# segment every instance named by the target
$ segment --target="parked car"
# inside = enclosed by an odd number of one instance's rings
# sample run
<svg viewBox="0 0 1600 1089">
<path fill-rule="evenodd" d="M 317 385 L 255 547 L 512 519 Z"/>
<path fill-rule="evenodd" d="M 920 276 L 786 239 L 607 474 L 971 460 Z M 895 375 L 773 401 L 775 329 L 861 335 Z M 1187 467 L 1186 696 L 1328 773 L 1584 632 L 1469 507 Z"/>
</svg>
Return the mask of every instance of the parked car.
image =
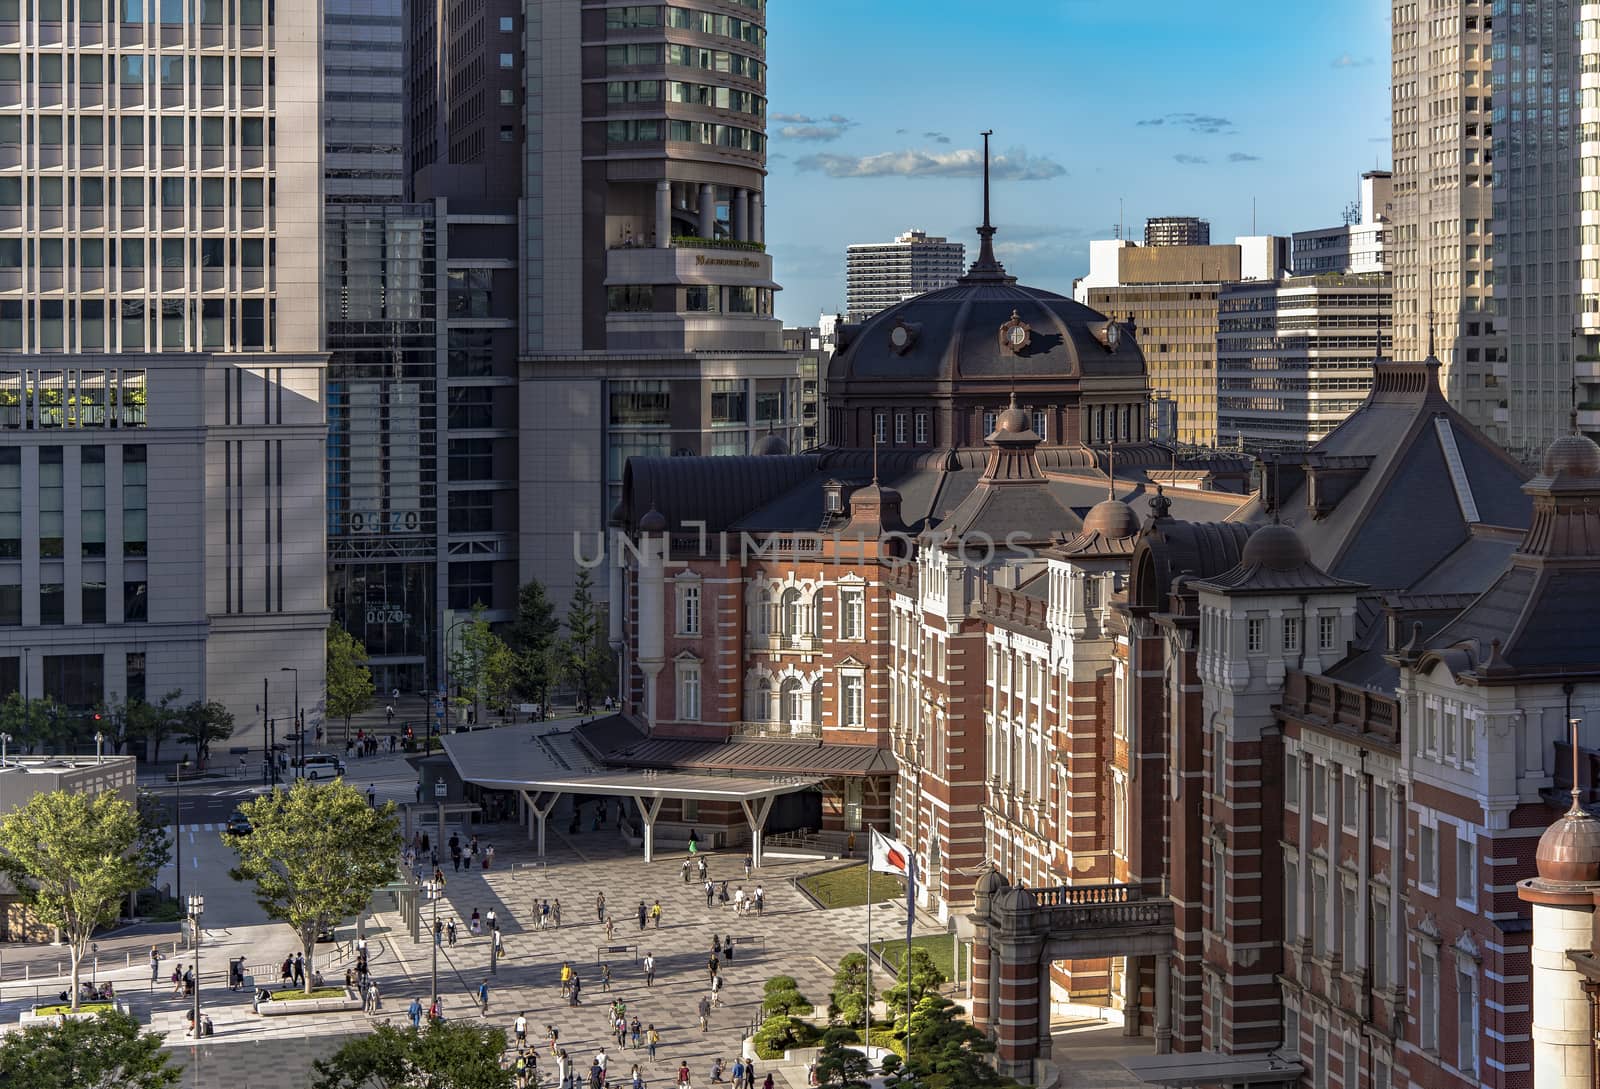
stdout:
<svg viewBox="0 0 1600 1089">
<path fill-rule="evenodd" d="M 343 761 L 333 756 L 308 756 L 299 769 L 299 776 L 309 780 L 330 779 L 339 777 L 345 774 L 346 767 Z"/>
<path fill-rule="evenodd" d="M 231 835 L 247 835 L 252 833 L 253 827 L 241 811 L 235 810 L 233 814 L 228 818 L 223 833 Z"/>
</svg>

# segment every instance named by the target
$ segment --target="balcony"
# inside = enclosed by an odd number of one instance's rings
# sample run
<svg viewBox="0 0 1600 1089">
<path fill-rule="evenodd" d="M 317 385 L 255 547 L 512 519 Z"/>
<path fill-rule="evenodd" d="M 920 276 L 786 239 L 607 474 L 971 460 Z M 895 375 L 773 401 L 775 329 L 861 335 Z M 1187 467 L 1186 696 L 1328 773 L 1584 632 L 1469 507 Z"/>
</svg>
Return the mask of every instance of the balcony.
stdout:
<svg viewBox="0 0 1600 1089">
<path fill-rule="evenodd" d="M 765 253 L 764 243 L 753 241 L 742 241 L 731 239 L 707 239 L 694 236 L 673 236 L 671 240 L 673 246 L 681 248 L 737 250 Z"/>
<path fill-rule="evenodd" d="M 819 636 L 808 634 L 750 634 L 747 639 L 750 649 L 759 651 L 782 652 L 817 653 L 823 649 L 823 641 Z"/>
<path fill-rule="evenodd" d="M 818 741 L 822 739 L 822 728 L 820 724 L 796 720 L 788 721 L 742 721 L 734 724 L 730 731 L 730 736 L 759 738 L 773 740 Z"/>
<path fill-rule="evenodd" d="M 1290 670 L 1286 677 L 1282 709 L 1284 714 L 1299 719 L 1313 728 L 1329 729 L 1354 735 L 1358 740 L 1398 745 L 1400 724 L 1398 703 L 1392 698 L 1366 689 Z"/>
</svg>

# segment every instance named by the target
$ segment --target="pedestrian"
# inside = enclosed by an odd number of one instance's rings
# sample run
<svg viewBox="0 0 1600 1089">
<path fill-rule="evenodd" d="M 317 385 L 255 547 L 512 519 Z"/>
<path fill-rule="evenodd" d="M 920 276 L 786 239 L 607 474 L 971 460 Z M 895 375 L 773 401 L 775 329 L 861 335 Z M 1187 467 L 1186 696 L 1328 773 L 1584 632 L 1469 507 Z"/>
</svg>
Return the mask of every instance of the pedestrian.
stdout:
<svg viewBox="0 0 1600 1089">
<path fill-rule="evenodd" d="M 697 1005 L 700 1026 L 703 1033 L 708 1031 L 711 1008 L 709 997 L 702 996 Z"/>
<path fill-rule="evenodd" d="M 770 1071 L 765 1077 L 763 1084 L 763 1089 L 775 1089 L 773 1074 Z"/>
<path fill-rule="evenodd" d="M 280 969 L 280 984 L 284 986 L 291 986 L 293 983 L 293 957 L 290 956 L 285 959 Z M 178 979 L 177 969 L 175 967 L 174 972 L 174 982 Z"/>
<path fill-rule="evenodd" d="M 471 934 L 476 937 L 480 934 L 481 922 L 480 912 L 475 907 L 469 919 Z"/>
<path fill-rule="evenodd" d="M 613 1034 L 617 1044 L 620 1048 L 626 1046 L 627 1031 L 628 1025 L 625 1017 L 617 1016 L 613 1023 Z"/>
<path fill-rule="evenodd" d="M 609 962 L 601 965 L 601 983 L 603 992 L 609 993 L 611 981 L 611 971 Z"/>
<path fill-rule="evenodd" d="M 457 939 L 457 924 L 455 919 L 451 918 L 446 925 L 447 944 L 452 947 L 455 946 Z"/>
<path fill-rule="evenodd" d="M 703 890 L 706 898 L 706 906 L 709 910 L 714 904 L 715 892 L 714 884 L 709 880 L 704 882 Z"/>
<path fill-rule="evenodd" d="M 723 987 L 723 978 L 720 974 L 712 976 L 711 983 L 712 1004 L 714 1008 L 720 1006 L 720 993 Z"/>
<path fill-rule="evenodd" d="M 743 863 L 744 874 L 747 881 L 750 877 L 753 861 L 751 854 L 747 854 L 744 858 Z"/>
<path fill-rule="evenodd" d="M 558 1051 L 557 1042 L 559 1038 L 559 1030 L 552 1024 L 547 1024 L 546 1033 L 550 1050 L 550 1054 L 554 1057 L 558 1055 Z"/>
<path fill-rule="evenodd" d="M 487 1014 L 489 1006 L 489 986 L 488 981 L 486 978 L 481 981 L 477 991 L 478 998 L 482 1011 Z"/>
<path fill-rule="evenodd" d="M 724 959 L 730 964 L 734 958 L 733 953 L 734 942 L 730 933 L 725 938 L 723 952 Z"/>
<path fill-rule="evenodd" d="M 655 959 L 652 952 L 647 952 L 643 962 L 645 974 L 645 979 L 647 987 L 652 986 L 655 975 Z"/>
<path fill-rule="evenodd" d="M 642 1074 L 639 1066 L 635 1063 L 632 1073 L 632 1080 L 628 1089 L 644 1089 L 644 1084 Z"/>
<path fill-rule="evenodd" d="M 603 892 L 598 892 L 596 898 L 596 905 L 597 921 L 605 922 L 605 898 Z"/>
<path fill-rule="evenodd" d="M 569 1065 L 570 1061 L 567 1052 L 563 1049 L 556 1054 L 557 1062 L 558 1076 L 557 1087 L 568 1087 Z"/>
<path fill-rule="evenodd" d="M 371 979 L 369 983 L 372 1011 L 375 1013 L 381 1011 L 381 997 L 378 983 L 375 979 Z"/>
<path fill-rule="evenodd" d="M 419 1030 L 423 1009 L 422 1005 L 419 998 L 414 998 L 408 1010 L 408 1016 L 414 1030 Z"/>
<path fill-rule="evenodd" d="M 491 907 L 487 912 L 485 918 L 487 929 L 491 932 L 497 931 L 497 916 L 495 910 Z"/>
<path fill-rule="evenodd" d="M 370 782 L 366 792 L 369 805 L 374 808 L 376 807 L 376 794 L 374 786 Z"/>
<path fill-rule="evenodd" d="M 303 953 L 296 953 L 295 958 L 293 977 L 295 985 L 302 986 L 305 981 L 305 966 Z"/>
<path fill-rule="evenodd" d="M 609 944 L 615 940 L 615 926 L 614 922 L 610 917 L 606 917 L 604 921 L 607 941 Z"/>
<path fill-rule="evenodd" d="M 441 944 L 443 923 L 436 919 L 433 925 L 435 942 L 436 946 Z"/>
<path fill-rule="evenodd" d="M 708 864 L 705 858 L 701 857 L 698 861 L 698 876 L 701 881 L 707 880 L 708 875 Z"/>
<path fill-rule="evenodd" d="M 642 932 L 646 927 L 646 923 L 648 910 L 643 899 L 640 899 L 638 906 L 638 922 L 639 928 Z"/>
<path fill-rule="evenodd" d="M 732 1071 L 732 1085 L 739 1086 L 742 1082 L 744 1074 L 744 1060 L 742 1056 L 736 1056 Z"/>
<path fill-rule="evenodd" d="M 518 1014 L 513 1027 L 515 1041 L 519 1049 L 526 1045 L 527 1025 L 527 1020 L 525 1011 Z"/>
<path fill-rule="evenodd" d="M 735 899 L 735 907 L 736 915 L 742 915 L 744 912 L 745 898 L 745 893 L 742 886 L 736 890 Z"/>
<path fill-rule="evenodd" d="M 170 977 L 170 981 L 173 985 L 172 995 L 180 995 L 183 991 L 183 975 L 179 968 L 175 967 L 172 971 Z M 283 985 L 289 985 L 292 979 L 292 974 L 283 976 Z"/>
<path fill-rule="evenodd" d="M 744 1089 L 754 1089 L 754 1084 L 756 1075 L 755 1062 L 753 1058 L 747 1058 L 746 1060 Z"/>
<path fill-rule="evenodd" d="M 688 885 L 690 879 L 690 871 L 691 865 L 690 861 L 687 857 L 682 864 L 681 871 L 683 882 Z"/>
<path fill-rule="evenodd" d="M 482 866 L 485 871 L 489 870 L 492 865 L 495 853 L 495 848 L 492 843 L 485 847 Z"/>
<path fill-rule="evenodd" d="M 717 977 L 720 965 L 720 959 L 715 953 L 708 960 L 708 969 L 709 977 L 712 981 Z"/>
<path fill-rule="evenodd" d="M 651 910 L 651 915 L 654 929 L 659 931 L 662 913 L 662 909 L 658 899 L 653 902 Z"/>
<path fill-rule="evenodd" d="M 659 1033 L 651 1023 L 647 1029 L 647 1052 L 650 1060 L 655 1061 L 657 1054 L 657 1049 L 660 1041 L 660 1037 Z"/>
<path fill-rule="evenodd" d="M 754 897 L 756 910 L 758 917 L 762 916 L 764 907 L 764 890 L 762 885 L 758 883 L 755 888 Z"/>
<path fill-rule="evenodd" d="M 581 988 L 582 984 L 580 976 L 575 972 L 573 973 L 572 984 L 569 1002 L 573 1007 L 581 1004 Z"/>
<path fill-rule="evenodd" d="M 720 1057 L 716 1057 L 713 1062 L 710 1073 L 710 1079 L 711 1083 L 716 1084 L 723 1083 L 724 1065 L 724 1060 Z"/>
<path fill-rule="evenodd" d="M 548 928 L 549 922 L 550 906 L 548 900 L 542 900 L 539 906 L 539 923 L 540 929 Z"/>
<path fill-rule="evenodd" d="M 630 1023 L 629 1028 L 630 1044 L 631 1048 L 636 1049 L 640 1046 L 641 1030 L 641 1025 L 639 1019 L 635 1016 Z"/>
<path fill-rule="evenodd" d="M 720 885 L 718 896 L 720 903 L 725 906 L 728 903 L 730 898 L 727 881 L 723 880 Z"/>
<path fill-rule="evenodd" d="M 677 1073 L 677 1085 L 684 1087 L 690 1087 L 690 1072 L 686 1061 L 683 1060 Z"/>
<path fill-rule="evenodd" d="M 450 851 L 454 872 L 459 872 L 461 868 L 462 858 L 462 852 L 459 846 L 452 844 Z"/>
<path fill-rule="evenodd" d="M 721 937 L 718 933 L 714 932 L 712 950 L 713 954 L 720 956 L 722 949 L 722 941 Z"/>
<path fill-rule="evenodd" d="M 493 952 L 496 961 L 503 956 L 503 942 L 502 933 L 497 929 L 492 932 Z"/>
<path fill-rule="evenodd" d="M 196 983 L 194 971 L 192 966 L 185 969 L 183 979 L 183 992 L 186 997 L 193 996 Z"/>
<path fill-rule="evenodd" d="M 150 980 L 152 991 L 155 984 L 159 982 L 161 954 L 156 946 L 152 945 L 150 951 L 150 960 L 151 976 Z"/>
<path fill-rule="evenodd" d="M 558 929 L 561 924 L 561 905 L 558 897 L 553 902 L 551 910 L 552 925 Z"/>
<path fill-rule="evenodd" d="M 573 974 L 572 969 L 569 962 L 563 962 L 559 975 L 560 983 L 560 993 L 563 998 L 567 997 L 569 993 Z"/>
</svg>

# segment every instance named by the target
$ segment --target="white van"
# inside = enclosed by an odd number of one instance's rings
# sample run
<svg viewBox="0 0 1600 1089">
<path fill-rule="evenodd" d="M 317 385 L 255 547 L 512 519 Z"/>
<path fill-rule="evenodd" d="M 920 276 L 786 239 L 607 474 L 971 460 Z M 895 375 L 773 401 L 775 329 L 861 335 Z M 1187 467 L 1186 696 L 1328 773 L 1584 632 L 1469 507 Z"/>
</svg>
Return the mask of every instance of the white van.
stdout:
<svg viewBox="0 0 1600 1089">
<path fill-rule="evenodd" d="M 344 762 L 333 756 L 321 755 L 317 756 L 308 756 L 299 770 L 299 777 L 310 780 L 331 779 L 342 776 L 346 769 Z"/>
</svg>

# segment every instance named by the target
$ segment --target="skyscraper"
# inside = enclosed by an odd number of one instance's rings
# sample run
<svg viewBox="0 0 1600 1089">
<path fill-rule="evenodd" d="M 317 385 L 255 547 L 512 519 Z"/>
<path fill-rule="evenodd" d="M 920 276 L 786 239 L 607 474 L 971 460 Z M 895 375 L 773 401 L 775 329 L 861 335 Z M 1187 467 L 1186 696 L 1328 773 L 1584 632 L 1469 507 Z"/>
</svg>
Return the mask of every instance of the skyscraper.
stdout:
<svg viewBox="0 0 1600 1089">
<path fill-rule="evenodd" d="M 1395 308 L 1394 353 L 1398 360 L 1420 360 L 1431 352 L 1442 362 L 1441 380 L 1447 399 L 1475 424 L 1502 442 L 1506 436 L 1503 411 L 1506 346 L 1505 330 L 1494 312 L 1492 274 L 1496 261 L 1491 197 L 1495 164 L 1490 162 L 1492 109 L 1497 103 L 1491 85 L 1492 6 L 1484 0 L 1445 0 L 1439 3 L 1398 3 L 1393 5 L 1392 50 L 1392 147 L 1395 213 L 1392 232 Z"/>
<path fill-rule="evenodd" d="M 898 236 L 893 242 L 853 244 L 847 247 L 846 265 L 847 320 L 853 323 L 861 322 L 882 310 L 912 296 L 954 285 L 965 272 L 964 244 L 910 229 Z"/>
<path fill-rule="evenodd" d="M 404 133 L 406 20 L 402 0 L 324 0 L 324 111 L 326 200 L 329 204 L 401 200 L 405 190 L 403 147 Z"/>
<path fill-rule="evenodd" d="M 1163 216 L 1148 218 L 1144 230 L 1144 245 L 1149 246 L 1204 246 L 1210 244 L 1210 225 L 1208 221 L 1197 217 L 1185 216 Z"/>
<path fill-rule="evenodd" d="M 322 135 L 320 9 L 299 0 L 106 5 L 96 0 L 70 7 L 48 0 L 27 18 L 0 13 L 0 247 L 0 477 L 0 690 L 48 696 L 77 709 L 181 690 L 183 700 L 216 699 L 233 709 L 241 742 L 257 740 L 263 675 L 296 668 L 303 696 L 320 688 L 327 617 L 323 589 Z M 271 705 L 285 718 L 293 710 L 284 694 Z"/>
</svg>

